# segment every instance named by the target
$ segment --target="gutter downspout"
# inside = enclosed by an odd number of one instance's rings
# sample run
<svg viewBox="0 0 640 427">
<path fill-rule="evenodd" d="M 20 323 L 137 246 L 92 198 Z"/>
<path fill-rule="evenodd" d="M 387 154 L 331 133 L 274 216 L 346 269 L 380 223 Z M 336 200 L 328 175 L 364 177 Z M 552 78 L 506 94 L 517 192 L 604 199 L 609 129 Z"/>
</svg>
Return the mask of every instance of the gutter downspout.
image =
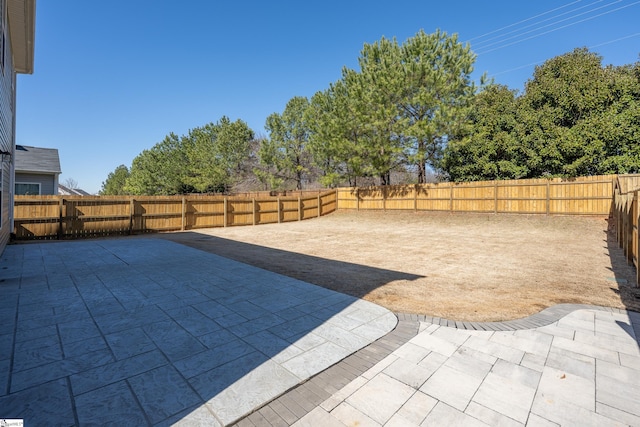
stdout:
<svg viewBox="0 0 640 427">
<path fill-rule="evenodd" d="M 15 164 L 16 130 L 16 103 L 17 81 L 15 70 L 12 73 L 12 84 L 13 88 L 12 99 L 12 128 L 11 155 L 9 169 L 9 223 L 10 231 L 9 229 L 10 236 L 14 235 L 15 226 L 14 221 L 14 202 L 15 180 Z"/>
</svg>

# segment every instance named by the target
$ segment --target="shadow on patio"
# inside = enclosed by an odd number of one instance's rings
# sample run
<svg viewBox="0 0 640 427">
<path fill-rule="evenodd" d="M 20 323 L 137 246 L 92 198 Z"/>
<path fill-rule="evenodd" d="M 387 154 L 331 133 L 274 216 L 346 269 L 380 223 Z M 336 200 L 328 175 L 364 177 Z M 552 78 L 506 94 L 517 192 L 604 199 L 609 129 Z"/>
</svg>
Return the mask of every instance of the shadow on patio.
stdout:
<svg viewBox="0 0 640 427">
<path fill-rule="evenodd" d="M 628 262 L 623 249 L 619 245 L 616 240 L 616 233 L 615 229 L 616 225 L 610 217 L 606 243 L 606 248 L 608 251 L 612 268 L 611 285 L 611 289 L 618 294 L 623 304 L 627 310 L 634 311 L 640 313 L 640 289 L 636 285 L 636 270 L 633 264 Z M 634 331 L 630 331 L 625 325 L 620 324 L 619 326 L 628 331 L 629 334 L 640 341 L 640 314 L 631 314 L 631 325 Z"/>
<path fill-rule="evenodd" d="M 214 254 L 300 280 L 321 286 L 328 289 L 339 291 L 358 298 L 362 298 L 379 287 L 397 280 L 414 280 L 421 277 L 416 275 L 358 264 L 339 261 L 252 244 L 196 232 L 155 233 L 153 237 L 166 239 Z"/>
<path fill-rule="evenodd" d="M 2 418 L 24 418 L 25 425 L 80 424 L 168 425 L 183 420 L 209 425 L 228 424 L 393 329 L 396 319 L 390 311 L 356 298 L 392 280 L 414 280 L 418 276 L 296 254 L 285 254 L 288 263 L 304 263 L 305 279 L 331 288 L 331 281 L 349 280 L 350 275 L 368 275 L 379 278 L 369 289 L 358 289 L 348 296 L 289 277 L 161 239 L 127 238 L 7 246 L 0 262 L 0 406 Z M 242 260 L 242 253 L 252 253 L 255 259 L 275 257 L 274 250 L 191 233 L 180 234 L 181 243 Z M 288 275 L 285 262 L 275 271 Z"/>
</svg>

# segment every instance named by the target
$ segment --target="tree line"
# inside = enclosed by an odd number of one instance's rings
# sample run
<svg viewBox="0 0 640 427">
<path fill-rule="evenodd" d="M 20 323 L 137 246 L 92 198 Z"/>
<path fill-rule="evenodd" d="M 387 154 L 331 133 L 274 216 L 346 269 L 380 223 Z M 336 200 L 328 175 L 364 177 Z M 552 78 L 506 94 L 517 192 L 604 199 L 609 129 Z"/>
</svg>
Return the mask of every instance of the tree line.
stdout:
<svg viewBox="0 0 640 427">
<path fill-rule="evenodd" d="M 531 178 L 550 176 L 582 176 L 623 173 L 637 173 L 640 169 L 640 61 L 630 65 L 602 67 L 602 57 L 583 48 L 551 59 L 535 69 L 533 77 L 526 83 L 524 93 L 520 95 L 506 86 L 491 84 L 474 96 L 465 125 L 452 134 L 440 166 L 452 180 L 460 181 Z"/>
<path fill-rule="evenodd" d="M 475 57 L 470 47 L 441 31 L 430 34 L 421 31 L 403 43 L 384 38 L 372 44 L 365 44 L 358 59 L 359 70 L 343 68 L 341 78 L 310 98 L 293 97 L 282 111 L 268 116 L 264 127 L 269 136 L 259 137 L 241 120 L 232 121 L 226 117 L 178 136 L 173 133 L 135 158 L 130 168 L 121 165 L 108 175 L 100 194 L 174 194 L 262 190 L 402 183 L 424 183 L 434 179 L 460 181 L 528 178 L 638 172 L 640 168 L 640 62 L 622 66 L 603 66 L 599 55 L 582 48 L 551 59 L 535 69 L 522 94 L 503 85 L 482 81 L 478 87 L 471 78 Z"/>
</svg>

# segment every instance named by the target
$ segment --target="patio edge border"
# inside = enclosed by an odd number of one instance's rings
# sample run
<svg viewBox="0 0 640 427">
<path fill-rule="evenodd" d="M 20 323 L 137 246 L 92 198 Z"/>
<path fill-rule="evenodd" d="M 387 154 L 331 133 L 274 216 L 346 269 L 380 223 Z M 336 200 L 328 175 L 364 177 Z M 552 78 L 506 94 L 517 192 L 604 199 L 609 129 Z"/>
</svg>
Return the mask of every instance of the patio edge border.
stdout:
<svg viewBox="0 0 640 427">
<path fill-rule="evenodd" d="M 232 424 L 237 427 L 274 426 L 290 426 L 310 412 L 338 391 L 379 362 L 419 333 L 421 322 L 459 329 L 495 332 L 496 331 L 512 331 L 542 327 L 555 323 L 572 312 L 585 309 L 617 313 L 635 312 L 631 310 L 585 304 L 558 304 L 524 318 L 498 322 L 478 322 L 456 321 L 425 315 L 402 313 L 394 313 L 398 319 L 396 327 L 389 333 L 286 392 Z M 640 324 L 631 322 L 636 336 L 640 337 Z"/>
</svg>

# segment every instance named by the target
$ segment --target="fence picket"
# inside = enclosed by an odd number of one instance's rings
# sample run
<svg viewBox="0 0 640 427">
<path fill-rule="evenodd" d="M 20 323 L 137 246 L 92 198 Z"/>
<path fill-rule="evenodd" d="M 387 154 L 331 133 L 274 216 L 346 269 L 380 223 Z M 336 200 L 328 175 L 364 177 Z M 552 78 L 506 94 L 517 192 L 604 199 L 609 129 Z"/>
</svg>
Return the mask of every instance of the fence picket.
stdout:
<svg viewBox="0 0 640 427">
<path fill-rule="evenodd" d="M 477 212 L 561 215 L 609 215 L 613 197 L 612 182 L 616 179 L 616 175 L 606 175 L 571 179 L 554 178 L 550 179 L 539 179 L 426 184 L 407 186 L 366 187 L 342 188 L 337 191 L 338 209 L 348 209 L 365 210 L 369 209 L 460 212 Z M 413 190 L 413 197 L 408 197 Z"/>
<path fill-rule="evenodd" d="M 324 210 L 322 199 L 328 196 L 334 200 L 336 189 L 323 192 L 297 192 L 291 197 L 272 197 L 255 193 L 261 197 L 181 196 L 134 197 L 130 196 L 14 196 L 14 232 L 17 240 L 57 239 L 142 233 L 158 231 L 185 230 L 198 228 L 286 222 L 293 219 L 303 220 L 309 217 L 318 217 L 336 210 L 337 202 L 325 203 Z M 316 202 L 318 206 L 305 208 L 305 202 Z M 268 206 L 277 202 L 277 208 L 269 210 Z M 298 206 L 292 209 L 292 203 Z M 310 216 L 304 215 L 307 210 Z"/>
<path fill-rule="evenodd" d="M 607 175 L 564 180 L 559 178 L 432 184 L 358 188 L 340 188 L 307 195 L 303 192 L 282 193 L 270 196 L 250 192 L 245 197 L 204 195 L 141 197 L 126 196 L 76 197 L 54 196 L 14 196 L 14 232 L 17 239 L 54 239 L 115 234 L 129 234 L 168 230 L 187 230 L 195 228 L 275 223 L 318 217 L 340 209 L 368 210 L 372 209 L 430 211 L 581 215 L 607 215 L 614 211 L 619 224 L 623 223 L 623 216 L 628 215 L 628 201 L 613 195 L 640 184 L 640 175 Z M 619 230 L 619 242 L 624 245 L 623 230 Z"/>
</svg>

